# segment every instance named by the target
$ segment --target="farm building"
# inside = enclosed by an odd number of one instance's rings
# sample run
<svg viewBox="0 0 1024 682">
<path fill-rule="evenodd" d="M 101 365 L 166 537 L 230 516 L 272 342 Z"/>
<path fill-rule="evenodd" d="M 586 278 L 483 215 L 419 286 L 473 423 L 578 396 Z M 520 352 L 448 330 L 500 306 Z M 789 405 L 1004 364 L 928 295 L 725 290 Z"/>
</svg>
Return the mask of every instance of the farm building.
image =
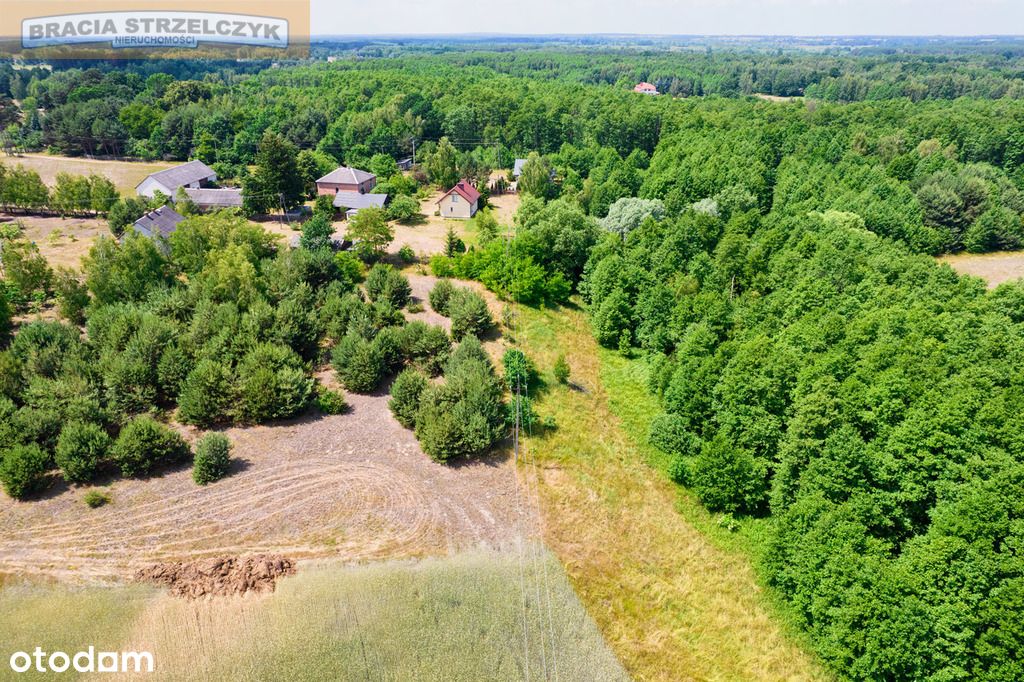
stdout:
<svg viewBox="0 0 1024 682">
<path fill-rule="evenodd" d="M 136 186 L 136 191 L 138 195 L 150 198 L 158 191 L 172 198 L 179 187 L 200 188 L 216 183 L 217 175 L 211 168 L 201 161 L 195 160 L 178 166 L 151 174 Z"/>
<path fill-rule="evenodd" d="M 372 173 L 358 169 L 343 166 L 322 177 L 316 181 L 318 195 L 332 195 L 343 192 L 367 193 L 376 186 L 376 176 Z"/>
<path fill-rule="evenodd" d="M 461 180 L 443 195 L 437 202 L 441 216 L 447 218 L 454 218 L 467 219 L 473 217 L 479 207 L 480 193 L 469 180 Z"/>
<path fill-rule="evenodd" d="M 658 95 L 660 94 L 656 86 L 650 83 L 644 82 L 639 82 L 634 88 L 633 92 L 640 93 L 650 95 Z"/>
<path fill-rule="evenodd" d="M 176 229 L 179 224 L 186 218 L 175 211 L 169 206 L 165 205 L 147 213 L 133 223 L 132 228 L 135 232 L 152 239 L 167 239 Z"/>
<path fill-rule="evenodd" d="M 383 208 L 387 202 L 388 198 L 388 194 L 363 194 L 356 192 L 344 191 L 336 193 L 333 203 L 334 207 L 345 212 L 346 217 L 350 218 L 356 214 L 360 209 L 374 207 Z"/>
<path fill-rule="evenodd" d="M 517 180 L 521 175 L 527 159 L 523 159 L 517 158 L 514 163 L 513 172 L 513 178 Z"/>
<path fill-rule="evenodd" d="M 187 196 L 196 206 L 199 210 L 204 211 L 241 208 L 243 204 L 242 191 L 238 188 L 186 188 L 184 191 Z"/>
<path fill-rule="evenodd" d="M 412 169 L 413 163 L 413 159 L 411 157 L 400 159 L 396 162 L 400 171 L 407 171 Z"/>
</svg>

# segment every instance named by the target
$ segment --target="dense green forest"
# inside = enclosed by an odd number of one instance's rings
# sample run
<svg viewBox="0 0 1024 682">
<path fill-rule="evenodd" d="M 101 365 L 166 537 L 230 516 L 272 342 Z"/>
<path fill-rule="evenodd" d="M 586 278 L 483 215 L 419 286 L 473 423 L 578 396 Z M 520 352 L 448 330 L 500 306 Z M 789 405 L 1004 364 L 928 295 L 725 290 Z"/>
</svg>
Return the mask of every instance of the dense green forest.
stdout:
<svg viewBox="0 0 1024 682">
<path fill-rule="evenodd" d="M 908 52 L 620 51 L 599 50 L 439 51 L 357 46 L 342 61 L 248 71 L 223 64 L 169 75 L 134 69 L 6 70 L 1 77 L 6 145 L 61 153 L 206 160 L 224 177 L 251 184 L 248 167 L 269 144 L 322 165 L 341 162 L 365 167 L 418 150 L 413 184 L 447 185 L 462 174 L 477 179 L 526 156 L 514 238 L 505 240 L 495 225 L 479 230 L 479 245 L 433 258 L 434 274 L 477 279 L 502 297 L 531 305 L 584 304 L 600 344 L 646 360 L 652 390 L 665 410 L 650 425 L 650 441 L 672 458 L 671 476 L 716 513 L 758 519 L 767 540 L 763 573 L 804 624 L 822 658 L 842 676 L 860 680 L 1024 680 L 1024 422 L 1024 285 L 1007 283 L 992 291 L 929 258 L 943 252 L 1019 249 L 1024 245 L 1024 65 L 1019 48 Z M 21 327 L 0 359 L 6 366 L 0 408 L 12 434 L 22 434 L 15 475 L 61 449 L 59 424 L 72 419 L 113 433 L 155 405 L 194 423 L 249 422 L 296 414 L 312 397 L 310 366 L 327 346 L 339 378 L 350 390 L 373 391 L 387 374 L 402 371 L 392 391 L 392 410 L 438 461 L 486 449 L 502 432 L 501 385 L 473 337 L 492 323 L 480 301 L 443 286 L 429 301 L 465 339 L 455 350 L 443 331 L 400 323 L 409 285 L 386 267 L 371 270 L 368 302 L 354 292 L 360 266 L 317 249 L 280 250 L 241 219 L 222 217 L 186 223 L 163 254 L 141 239 L 100 242 L 85 265 L 85 292 L 63 280 L 72 314 L 88 320 L 86 341 L 69 325 L 37 323 Z M 82 426 L 72 437 L 88 455 L 102 437 Z M 657 83 L 669 96 L 649 97 L 629 91 L 641 78 Z M 794 102 L 762 102 L 751 93 L 807 96 Z"/>
</svg>

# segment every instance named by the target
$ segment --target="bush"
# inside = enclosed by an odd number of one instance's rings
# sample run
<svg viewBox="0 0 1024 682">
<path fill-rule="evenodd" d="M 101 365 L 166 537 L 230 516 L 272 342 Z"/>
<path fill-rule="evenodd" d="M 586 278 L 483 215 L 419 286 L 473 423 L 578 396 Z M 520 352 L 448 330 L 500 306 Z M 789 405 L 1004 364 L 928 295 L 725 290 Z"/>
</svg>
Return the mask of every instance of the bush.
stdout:
<svg viewBox="0 0 1024 682">
<path fill-rule="evenodd" d="M 701 443 L 699 438 L 688 430 L 686 420 L 677 414 L 669 413 L 657 415 L 650 423 L 648 431 L 648 440 L 650 444 L 666 454 L 690 457 L 698 455 L 701 450 Z"/>
<path fill-rule="evenodd" d="M 397 196 L 391 202 L 388 208 L 388 216 L 391 220 L 395 220 L 401 222 L 408 222 L 420 214 L 420 205 L 418 201 L 412 197 L 404 196 Z"/>
<path fill-rule="evenodd" d="M 135 418 L 124 427 L 110 451 L 111 458 L 120 469 L 122 474 L 127 477 L 146 476 L 159 467 L 173 465 L 186 459 L 189 455 L 189 447 L 178 433 L 147 415 L 143 415 Z"/>
<path fill-rule="evenodd" d="M 510 348 L 504 353 L 502 361 L 506 386 L 512 391 L 526 391 L 537 374 L 533 364 L 520 349 Z"/>
<path fill-rule="evenodd" d="M 332 364 L 342 384 L 346 389 L 359 393 L 369 393 L 377 387 L 384 375 L 384 363 L 376 347 L 360 335 L 349 332 L 332 351 Z"/>
<path fill-rule="evenodd" d="M 84 311 L 89 302 L 88 288 L 78 278 L 74 272 L 65 268 L 60 268 L 57 273 L 54 286 L 58 305 L 58 312 L 61 317 L 71 323 L 77 325 L 83 324 L 85 320 Z"/>
<path fill-rule="evenodd" d="M 302 412 L 308 404 L 313 391 L 314 383 L 305 373 L 301 358 L 289 347 L 279 344 L 262 343 L 256 346 L 246 354 L 237 367 L 239 397 L 237 415 L 240 420 L 255 423 L 276 419 L 290 418 Z"/>
<path fill-rule="evenodd" d="M 432 309 L 436 312 L 447 317 L 449 302 L 455 291 L 454 285 L 447 279 L 440 279 L 431 290 L 428 297 Z"/>
<path fill-rule="evenodd" d="M 12 421 L 18 441 L 25 443 L 35 443 L 48 452 L 52 451 L 56 445 L 62 424 L 60 414 L 52 409 L 25 406 L 21 408 L 13 415 Z"/>
<path fill-rule="evenodd" d="M 429 325 L 420 321 L 414 321 L 405 325 L 401 331 L 402 352 L 405 358 L 420 370 L 432 376 L 439 375 L 451 352 L 451 341 L 447 333 L 441 326 Z"/>
<path fill-rule="evenodd" d="M 91 508 L 97 508 L 105 505 L 111 503 L 112 499 L 110 494 L 94 490 L 89 490 L 83 498 L 86 505 Z"/>
<path fill-rule="evenodd" d="M 480 336 L 492 328 L 494 323 L 484 299 L 478 293 L 465 289 L 458 289 L 448 302 L 448 315 L 451 320 L 451 333 L 454 339 L 459 340 L 468 335 Z"/>
<path fill-rule="evenodd" d="M 21 499 L 40 488 L 44 480 L 49 464 L 49 456 L 35 443 L 16 445 L 5 452 L 0 461 L 0 482 L 3 486 L 6 493 L 12 498 Z"/>
<path fill-rule="evenodd" d="M 321 385 L 317 385 L 315 401 L 318 409 L 324 414 L 333 415 L 344 413 L 348 408 L 344 394 L 342 392 L 329 389 Z"/>
<path fill-rule="evenodd" d="M 416 255 L 412 248 L 407 243 L 401 246 L 398 252 L 398 256 L 403 263 L 409 264 L 416 261 Z"/>
<path fill-rule="evenodd" d="M 371 302 L 386 302 L 397 309 L 403 308 L 409 301 L 411 289 L 408 279 L 391 266 L 384 264 L 376 264 L 370 271 L 366 280 L 366 289 Z"/>
<path fill-rule="evenodd" d="M 230 462 L 229 458 L 231 446 L 229 439 L 221 433 L 207 433 L 197 441 L 193 467 L 193 480 L 199 485 L 206 485 L 222 478 L 227 474 Z"/>
<path fill-rule="evenodd" d="M 62 429 L 55 451 L 55 461 L 60 470 L 65 481 L 76 483 L 84 483 L 94 478 L 111 445 L 111 439 L 107 432 L 97 424 L 84 422 L 70 422 Z"/>
<path fill-rule="evenodd" d="M 436 254 L 431 257 L 430 262 L 431 271 L 434 276 L 441 278 L 447 278 L 455 275 L 455 267 L 453 259 L 441 254 Z"/>
<path fill-rule="evenodd" d="M 207 426 L 227 419 L 229 406 L 233 403 L 232 387 L 228 370 L 219 362 L 208 358 L 200 361 L 188 375 L 183 384 L 178 398 L 179 410 L 178 415 L 181 422 L 202 426 Z"/>
<path fill-rule="evenodd" d="M 712 441 L 704 444 L 699 455 L 693 460 L 689 474 L 689 480 L 693 489 L 710 512 L 753 513 L 758 511 L 764 503 L 768 491 L 767 472 L 763 463 L 755 458 L 749 451 L 733 446 L 723 435 L 717 435 Z"/>
<path fill-rule="evenodd" d="M 557 359 L 553 367 L 553 375 L 557 382 L 561 384 L 567 384 L 570 376 L 570 368 L 565 358 L 564 354 L 560 354 Z"/>
<path fill-rule="evenodd" d="M 427 387 L 429 383 L 426 377 L 416 369 L 408 368 L 398 375 L 391 388 L 389 407 L 392 413 L 399 422 L 407 428 L 413 428 L 423 392 Z"/>
<path fill-rule="evenodd" d="M 464 352 L 457 349 L 449 364 L 445 383 L 439 386 L 429 385 L 424 392 L 416 418 L 415 432 L 425 452 L 436 461 L 444 463 L 456 458 L 476 455 L 485 451 L 504 434 L 505 412 L 502 401 L 503 389 L 488 360 L 475 357 L 471 343 Z"/>
</svg>

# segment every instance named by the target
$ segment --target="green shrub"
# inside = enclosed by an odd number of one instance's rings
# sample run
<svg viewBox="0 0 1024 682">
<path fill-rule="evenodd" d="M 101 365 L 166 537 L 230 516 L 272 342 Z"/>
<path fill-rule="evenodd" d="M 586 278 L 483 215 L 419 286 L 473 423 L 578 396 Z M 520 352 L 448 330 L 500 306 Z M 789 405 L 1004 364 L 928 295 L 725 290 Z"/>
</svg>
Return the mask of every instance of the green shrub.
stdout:
<svg viewBox="0 0 1024 682">
<path fill-rule="evenodd" d="M 387 302 L 396 309 L 400 309 L 408 304 L 411 293 L 411 288 L 407 278 L 391 266 L 379 263 L 370 270 L 365 283 L 367 294 L 372 302 Z"/>
<path fill-rule="evenodd" d="M 416 418 L 415 433 L 425 452 L 436 461 L 444 463 L 456 458 L 471 456 L 482 453 L 504 435 L 505 411 L 502 401 L 504 390 L 488 360 L 474 357 L 468 352 L 459 353 L 458 348 L 450 362 L 445 382 L 439 386 L 431 385 L 424 391 Z"/>
<path fill-rule="evenodd" d="M 122 475 L 127 477 L 146 476 L 158 468 L 175 464 L 187 459 L 190 452 L 188 446 L 178 433 L 147 415 L 143 415 L 135 418 L 125 425 L 110 451 L 111 460 L 120 468 Z"/>
<path fill-rule="evenodd" d="M 5 452 L 0 460 L 0 480 L 6 493 L 13 498 L 20 499 L 39 489 L 44 481 L 46 472 L 49 466 L 49 456 L 35 443 L 16 445 Z"/>
<path fill-rule="evenodd" d="M 334 255 L 334 260 L 339 272 L 339 276 L 350 284 L 349 290 L 364 279 L 364 266 L 358 257 L 353 253 L 346 251 L 340 251 Z"/>
<path fill-rule="evenodd" d="M 361 336 L 350 332 L 338 344 L 332 352 L 332 364 L 342 384 L 346 389 L 358 393 L 369 393 L 377 387 L 384 375 L 384 362 L 378 349 L 372 343 Z"/>
<path fill-rule="evenodd" d="M 690 484 L 707 509 L 714 512 L 741 513 L 753 513 L 759 510 L 764 503 L 768 492 L 767 473 L 765 466 L 748 451 L 734 446 L 723 435 L 717 435 L 713 440 L 704 444 L 699 454 L 692 462 L 689 473 Z"/>
<path fill-rule="evenodd" d="M 691 457 L 698 455 L 701 451 L 701 441 L 697 436 L 688 430 L 686 420 L 674 413 L 663 413 L 652 419 L 648 429 L 648 440 L 650 444 L 667 454 Z"/>
<path fill-rule="evenodd" d="M 103 428 L 96 424 L 85 422 L 70 422 L 62 428 L 55 452 L 55 461 L 66 481 L 76 483 L 84 483 L 94 478 L 111 445 L 111 438 Z"/>
<path fill-rule="evenodd" d="M 329 389 L 321 385 L 317 385 L 315 399 L 317 407 L 323 414 L 334 415 L 341 414 L 347 411 L 348 407 L 344 394 L 342 392 Z"/>
<path fill-rule="evenodd" d="M 440 279 L 431 290 L 428 297 L 432 309 L 442 315 L 447 316 L 449 301 L 455 291 L 454 285 L 447 279 Z"/>
<path fill-rule="evenodd" d="M 112 499 L 109 494 L 95 490 L 89 490 L 83 498 L 86 505 L 91 508 L 97 508 L 105 505 L 111 503 Z"/>
<path fill-rule="evenodd" d="M 431 272 L 435 277 L 446 278 L 454 276 L 455 272 L 455 268 L 453 259 L 441 254 L 437 254 L 431 257 L 430 262 Z"/>
<path fill-rule="evenodd" d="M 398 256 L 403 263 L 409 264 L 416 261 L 416 255 L 411 246 L 405 244 L 400 247 L 398 252 Z"/>
<path fill-rule="evenodd" d="M 25 443 L 36 443 L 47 452 L 51 452 L 56 445 L 62 424 L 60 414 L 52 409 L 26 406 L 21 408 L 13 415 L 12 421 L 18 441 Z"/>
<path fill-rule="evenodd" d="M 240 420 L 255 423 L 276 419 L 290 418 L 302 412 L 308 405 L 313 392 L 314 382 L 306 374 L 300 357 L 289 347 L 279 344 L 262 343 L 256 346 L 246 354 L 237 367 L 239 400 L 236 414 Z"/>
<path fill-rule="evenodd" d="M 75 273 L 65 268 L 60 268 L 57 273 L 54 285 L 59 314 L 62 318 L 75 325 L 80 325 L 84 323 L 85 319 L 84 311 L 89 302 L 88 288 L 80 281 Z M 2 327 L 2 320 L 0 320 L 0 327 Z"/>
<path fill-rule="evenodd" d="M 229 372 L 221 363 L 211 359 L 202 359 L 188 375 L 183 384 L 178 399 L 179 410 L 178 415 L 181 422 L 202 426 L 208 426 L 228 419 L 228 413 L 233 401 L 233 391 Z"/>
<path fill-rule="evenodd" d="M 399 374 L 392 385 L 390 395 L 389 407 L 392 413 L 399 422 L 407 428 L 412 428 L 415 424 L 421 396 L 429 383 L 426 377 L 416 369 L 408 368 Z"/>
<path fill-rule="evenodd" d="M 441 326 L 429 325 L 420 321 L 413 321 L 404 326 L 401 331 L 401 339 L 402 353 L 409 362 L 422 371 L 432 376 L 440 374 L 443 366 L 447 362 L 451 349 L 451 341 L 447 333 Z"/>
<path fill-rule="evenodd" d="M 561 384 L 567 384 L 570 376 L 570 368 L 565 358 L 564 354 L 560 354 L 557 359 L 553 367 L 553 375 L 557 382 Z"/>
<path fill-rule="evenodd" d="M 521 350 L 514 348 L 510 348 L 505 351 L 502 360 L 505 382 L 510 391 L 527 391 L 536 376 L 536 370 L 533 364 Z"/>
<path fill-rule="evenodd" d="M 485 300 L 478 293 L 465 289 L 459 289 L 451 297 L 448 302 L 448 315 L 451 320 L 451 334 L 457 341 L 468 335 L 481 336 L 492 328 L 494 323 Z"/>
<path fill-rule="evenodd" d="M 218 433 L 207 433 L 197 441 L 193 467 L 193 480 L 199 485 L 206 485 L 222 478 L 227 474 L 230 462 L 231 443 L 225 435 Z"/>
</svg>

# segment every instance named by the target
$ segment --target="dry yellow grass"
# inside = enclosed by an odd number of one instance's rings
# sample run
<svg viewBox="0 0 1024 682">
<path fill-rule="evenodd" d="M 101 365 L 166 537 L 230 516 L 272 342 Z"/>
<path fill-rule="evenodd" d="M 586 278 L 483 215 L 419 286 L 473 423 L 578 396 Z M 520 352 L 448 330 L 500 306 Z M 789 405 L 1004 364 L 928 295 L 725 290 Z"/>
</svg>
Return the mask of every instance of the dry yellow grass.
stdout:
<svg viewBox="0 0 1024 682">
<path fill-rule="evenodd" d="M 36 171 L 47 186 L 52 187 L 56 184 L 56 175 L 61 172 L 83 175 L 94 173 L 102 175 L 113 182 L 122 195 L 134 195 L 136 185 L 149 174 L 180 164 L 173 162 L 148 162 L 105 160 L 80 157 L 69 157 L 31 153 L 11 157 L 3 157 L 2 163 L 10 167 L 20 165 Z"/>
<path fill-rule="evenodd" d="M 980 277 L 986 281 L 990 290 L 1003 283 L 1024 278 L 1024 252 L 994 252 L 983 254 L 976 254 L 964 253 L 941 256 L 938 261 L 949 265 L 960 274 Z"/>
<path fill-rule="evenodd" d="M 526 452 L 536 457 L 545 540 L 565 565 L 576 590 L 609 643 L 632 675 L 641 680 L 804 680 L 827 679 L 821 667 L 783 623 L 758 581 L 747 554 L 713 542 L 678 511 L 679 490 L 648 465 L 612 410 L 601 379 L 601 354 L 592 337 L 585 316 L 577 310 L 539 311 L 522 308 L 516 341 L 548 376 L 558 353 L 565 353 L 572 371 L 571 388 L 553 385 L 536 403 L 539 414 L 555 416 L 558 426 L 551 434 L 527 438 Z"/>
</svg>

